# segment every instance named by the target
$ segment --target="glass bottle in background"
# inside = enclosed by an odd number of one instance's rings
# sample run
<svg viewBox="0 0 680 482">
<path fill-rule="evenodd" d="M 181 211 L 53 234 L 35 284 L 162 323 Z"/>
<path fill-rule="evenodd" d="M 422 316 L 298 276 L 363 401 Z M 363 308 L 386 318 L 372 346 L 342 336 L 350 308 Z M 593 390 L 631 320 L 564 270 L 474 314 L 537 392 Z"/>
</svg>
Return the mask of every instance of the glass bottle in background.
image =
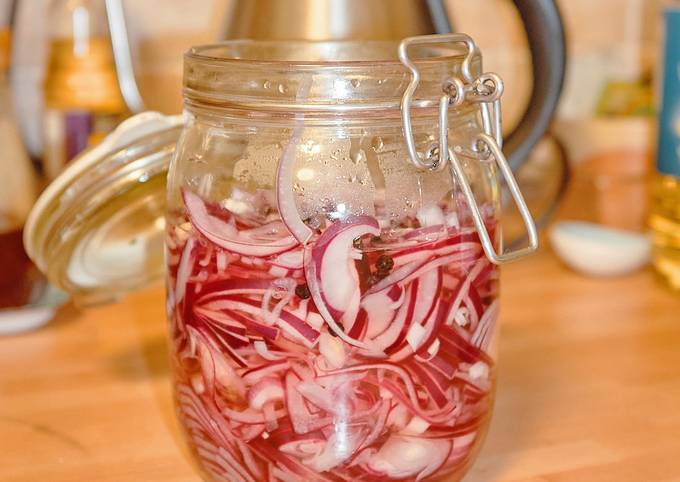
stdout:
<svg viewBox="0 0 680 482">
<path fill-rule="evenodd" d="M 44 156 L 45 173 L 50 180 L 72 159 L 83 150 L 100 140 L 125 118 L 128 113 L 119 86 L 107 23 L 105 0 L 54 0 L 50 5 L 49 17 L 51 28 L 50 37 L 49 60 L 44 88 L 45 94 L 44 134 L 45 149 Z"/>
<path fill-rule="evenodd" d="M 656 269 L 674 289 L 680 290 L 680 2 L 674 2 L 664 10 L 666 36 L 664 53 L 662 57 L 663 88 L 659 122 L 659 140 L 657 158 L 657 167 L 658 173 L 652 192 L 652 205 L 650 223 L 653 235 L 653 262 Z"/>
<path fill-rule="evenodd" d="M 3 182 L 0 186 L 0 333 L 2 329 L 3 309 L 24 306 L 37 297 L 44 286 L 44 279 L 30 261 L 24 251 L 22 241 L 22 229 L 27 216 L 35 200 L 37 192 L 35 173 L 23 144 L 15 118 L 8 76 L 10 65 L 11 21 L 12 1 L 0 0 L 0 178 Z"/>
</svg>

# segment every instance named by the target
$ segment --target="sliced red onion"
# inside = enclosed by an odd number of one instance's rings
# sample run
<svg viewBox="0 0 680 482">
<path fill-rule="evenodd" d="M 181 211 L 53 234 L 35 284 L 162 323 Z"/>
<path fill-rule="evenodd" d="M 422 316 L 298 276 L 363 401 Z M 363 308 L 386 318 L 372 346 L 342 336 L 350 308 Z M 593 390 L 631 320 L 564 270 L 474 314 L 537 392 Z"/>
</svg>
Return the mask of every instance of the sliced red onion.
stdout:
<svg viewBox="0 0 680 482">
<path fill-rule="evenodd" d="M 297 434 L 305 434 L 324 427 L 332 423 L 332 418 L 328 417 L 320 418 L 313 415 L 308 409 L 302 395 L 298 392 L 297 386 L 302 380 L 292 372 L 286 373 L 285 382 L 286 406 L 294 429 Z"/>
<path fill-rule="evenodd" d="M 208 293 L 201 298 L 199 302 L 203 303 L 207 300 L 213 299 L 232 294 L 249 294 L 260 295 L 264 294 L 266 290 L 270 288 L 272 284 L 272 280 L 268 279 L 253 279 L 232 277 L 225 279 L 216 279 L 203 283 L 203 291 Z"/>
<path fill-rule="evenodd" d="M 476 434 L 489 420 L 494 363 L 485 350 L 492 350 L 496 306 L 487 301 L 495 296 L 495 270 L 484 261 L 478 238 L 471 230 L 456 231 L 421 218 L 421 227 L 395 239 L 373 240 L 378 250 L 361 252 L 353 245 L 359 236 L 380 232 L 373 218 L 352 217 L 332 224 L 305 248 L 296 243 L 290 249 L 269 254 L 237 252 L 218 246 L 197 227 L 175 245 L 175 264 L 169 268 L 170 298 L 177 298 L 183 253 L 193 253 L 186 243 L 194 243 L 196 250 L 179 308 L 173 301 L 169 309 L 177 319 L 171 327 L 184 383 L 191 395 L 177 395 L 183 422 L 206 471 L 229 482 L 242 480 L 352 482 L 359 479 L 385 482 L 400 477 L 416 481 L 456 470 L 468 461 Z M 254 211 L 245 218 L 204 202 L 206 214 L 227 227 L 229 241 L 266 245 L 281 242 L 284 224 Z M 395 264 L 389 275 L 371 287 L 367 282 L 381 253 L 391 256 Z M 212 360 L 219 358 L 230 368 L 242 387 L 234 391 L 221 367 Z M 466 318 L 465 327 L 445 323 L 453 312 L 454 320 Z M 409 456 L 426 446 L 428 450 L 414 462 Z M 297 287 L 306 282 L 312 295 L 310 299 Z M 399 445 L 400 459 L 393 463 L 390 452 Z M 379 357 L 385 363 L 366 363 Z"/>
<path fill-rule="evenodd" d="M 412 325 L 416 324 L 420 325 L 430 318 L 437 305 L 440 294 L 442 282 L 442 277 L 440 269 L 429 270 L 422 274 L 418 280 L 418 288 L 416 296 L 417 302 L 413 314 L 413 320 Z M 415 352 L 420 348 L 420 342 L 414 350 Z M 425 331 L 424 336 L 430 335 Z"/>
<path fill-rule="evenodd" d="M 442 326 L 439 331 L 439 337 L 441 346 L 440 350 L 453 360 L 461 360 L 467 363 L 474 363 L 479 360 L 483 361 L 492 366 L 493 362 L 489 356 L 477 347 L 461 336 L 456 325 L 453 326 Z"/>
<path fill-rule="evenodd" d="M 470 340 L 473 345 L 484 351 L 486 351 L 493 335 L 498 312 L 498 300 L 494 300 L 487 308 L 480 320 L 476 330 L 472 335 Z"/>
<path fill-rule="evenodd" d="M 316 345 L 319 337 L 320 333 L 302 320 L 285 310 L 281 310 L 278 320 L 276 320 L 277 326 L 290 335 L 310 348 Z M 260 304 L 256 301 L 240 296 L 224 296 L 222 298 L 206 303 L 206 308 L 214 310 L 236 310 L 245 312 L 259 317 L 263 316 Z"/>
<path fill-rule="evenodd" d="M 261 439 L 251 442 L 251 448 L 266 460 L 271 460 L 286 472 L 289 472 L 296 475 L 295 481 L 316 482 L 338 482 L 308 468 L 301 463 L 268 444 L 264 440 Z"/>
<path fill-rule="evenodd" d="M 360 446 L 358 447 L 357 452 L 371 445 L 384 434 L 389 414 L 390 414 L 391 406 L 389 402 L 384 400 L 379 403 L 379 408 L 375 419 L 372 423 L 370 432 L 366 436 Z"/>
<path fill-rule="evenodd" d="M 298 476 L 292 473 L 286 471 L 278 467 L 272 466 L 270 470 L 270 474 L 272 478 L 269 479 L 270 482 L 278 482 L 279 480 L 283 482 L 299 482 Z"/>
<path fill-rule="evenodd" d="M 403 240 L 428 240 L 436 236 L 442 236 L 446 234 L 446 230 L 444 224 L 437 224 L 429 226 L 411 230 L 403 236 Z"/>
<path fill-rule="evenodd" d="M 371 356 L 375 353 L 382 353 L 389 348 L 396 345 L 406 336 L 411 322 L 416 301 L 417 290 L 412 285 L 407 288 L 406 299 L 397 312 L 393 320 L 390 324 L 387 329 L 370 341 L 371 348 L 367 354 Z"/>
<path fill-rule="evenodd" d="M 317 472 L 326 472 L 331 470 L 352 457 L 361 444 L 366 435 L 366 430 L 355 430 L 348 431 L 334 431 L 327 441 L 322 451 L 316 455 L 303 461 L 304 464 Z"/>
<path fill-rule="evenodd" d="M 444 226 L 446 220 L 443 212 L 441 208 L 436 205 L 432 204 L 430 205 L 424 206 L 419 209 L 416 216 L 422 227 L 440 226 Z"/>
<path fill-rule="evenodd" d="M 422 435 L 431 425 L 430 423 L 415 415 L 404 428 L 400 432 L 400 434 L 407 435 Z"/>
<path fill-rule="evenodd" d="M 302 220 L 296 205 L 294 186 L 294 167 L 296 159 L 296 150 L 301 138 L 304 127 L 304 119 L 296 119 L 291 138 L 284 147 L 277 169 L 276 182 L 276 197 L 279 214 L 289 231 L 300 244 L 306 244 L 314 233 Z M 298 98 L 305 99 L 309 96 L 310 81 L 304 81 L 297 94 Z"/>
<path fill-rule="evenodd" d="M 326 332 L 321 334 L 319 341 L 319 352 L 324 358 L 331 369 L 343 368 L 346 358 L 346 354 L 342 341 Z"/>
<path fill-rule="evenodd" d="M 291 235 L 269 242 L 254 241 L 241 235 L 237 228 L 218 217 L 209 213 L 205 203 L 201 197 L 187 190 L 183 190 L 184 202 L 192 225 L 206 238 L 218 246 L 229 251 L 249 256 L 262 257 L 284 252 L 290 250 L 299 244 Z"/>
<path fill-rule="evenodd" d="M 453 364 L 448 361 L 444 356 L 440 356 L 440 354 L 431 357 L 427 362 L 428 365 L 437 370 L 449 379 L 453 379 L 457 371 L 457 367 Z M 446 349 L 442 348 L 442 352 L 446 352 L 447 358 L 449 358 L 457 361 L 457 351 L 455 347 L 448 353 Z"/>
<path fill-rule="evenodd" d="M 278 449 L 282 452 L 296 457 L 297 458 L 304 458 L 319 454 L 326 447 L 327 441 L 323 438 L 316 438 L 318 439 L 302 440 L 296 440 L 279 445 Z"/>
<path fill-rule="evenodd" d="M 379 292 L 389 288 L 392 286 L 403 282 L 420 268 L 425 265 L 427 259 L 429 259 L 429 255 L 424 261 L 422 259 L 410 262 L 392 271 L 392 273 L 378 282 L 367 291 L 367 295 Z"/>
<path fill-rule="evenodd" d="M 459 285 L 457 294 L 451 304 L 445 323 L 448 325 L 452 324 L 455 318 L 457 312 L 463 300 L 467 295 L 470 287 L 473 282 L 488 263 L 487 258 L 480 258 L 469 271 L 465 280 Z"/>
<path fill-rule="evenodd" d="M 266 342 L 257 340 L 252 344 L 255 350 L 260 356 L 266 360 L 273 361 L 279 361 L 286 358 L 284 355 L 271 352 L 267 346 Z"/>
<path fill-rule="evenodd" d="M 386 424 L 391 430 L 397 432 L 403 430 L 411 420 L 412 416 L 406 406 L 400 403 L 392 403 Z M 392 398 L 392 394 L 387 390 L 383 390 L 387 395 L 383 396 L 384 399 Z"/>
<path fill-rule="evenodd" d="M 361 302 L 361 307 L 366 311 L 366 315 L 369 321 L 367 329 L 366 338 L 373 339 L 388 329 L 394 318 L 396 310 L 400 307 L 405 298 L 405 291 L 398 286 L 394 285 L 400 295 L 398 299 L 393 301 L 391 289 L 385 290 L 365 296 Z"/>
<path fill-rule="evenodd" d="M 290 366 L 289 362 L 286 359 L 279 362 L 270 363 L 251 368 L 243 372 L 242 377 L 243 382 L 249 385 L 252 385 L 265 378 L 275 376 L 280 373 L 287 370 Z"/>
<path fill-rule="evenodd" d="M 307 400 L 319 408 L 329 413 L 342 417 L 347 417 L 346 406 L 338 402 L 332 391 L 325 389 L 315 382 L 313 381 L 300 381 L 294 388 Z"/>
<path fill-rule="evenodd" d="M 417 482 L 437 471 L 446 461 L 452 449 L 451 441 L 439 440 L 417 439 L 392 435 L 371 459 L 368 464 L 373 471 L 395 479 L 401 479 L 415 476 Z"/>
<path fill-rule="evenodd" d="M 231 392 L 237 397 L 241 399 L 245 399 L 246 391 L 244 382 L 236 373 L 226 360 L 212 341 L 207 337 L 191 326 L 187 326 L 187 332 L 195 347 L 201 367 L 205 383 L 210 390 L 214 390 L 217 383 Z"/>
<path fill-rule="evenodd" d="M 355 239 L 368 234 L 376 236 L 380 234 L 380 229 L 376 220 L 368 216 L 352 216 L 341 222 L 336 222 L 324 231 L 315 244 L 306 252 L 305 271 L 309 289 L 316 306 L 331 330 L 346 343 L 362 348 L 368 348 L 364 343 L 348 336 L 337 324 L 341 322 L 349 326 L 353 324 L 358 313 L 361 295 L 357 271 L 353 260 L 350 256 Z"/>
<path fill-rule="evenodd" d="M 432 375 L 432 374 L 428 372 L 418 363 L 410 363 L 409 366 L 410 370 L 415 374 L 420 383 L 425 389 L 429 395 L 429 398 L 434 401 L 436 405 L 440 408 L 446 407 L 449 402 L 446 392 Z"/>
<path fill-rule="evenodd" d="M 247 330 L 253 331 L 267 339 L 272 340 L 276 340 L 280 334 L 278 329 L 256 321 L 249 318 L 241 314 L 234 310 L 227 310 L 219 311 L 206 308 L 196 307 L 196 311 L 216 323 L 227 325 L 234 322 L 237 323 Z"/>
<path fill-rule="evenodd" d="M 177 272 L 177 277 L 175 283 L 174 303 L 177 304 L 181 303 L 184 297 L 187 281 L 192 272 L 194 266 L 196 254 L 196 242 L 194 238 L 190 238 L 186 243 L 182 252 Z"/>
<path fill-rule="evenodd" d="M 253 424 L 255 425 L 267 423 L 267 419 L 261 411 L 249 408 L 245 410 L 241 411 L 234 410 L 227 407 L 222 409 L 223 415 L 232 421 L 245 424 Z M 285 410 L 277 410 L 275 414 L 278 418 L 285 416 Z"/>
<path fill-rule="evenodd" d="M 283 386 L 280 380 L 275 378 L 264 378 L 253 385 L 248 392 L 248 399 L 250 407 L 255 410 L 262 410 L 265 405 L 272 402 L 284 399 L 284 391 Z"/>
<path fill-rule="evenodd" d="M 292 270 L 297 269 L 302 269 L 303 267 L 304 249 L 296 249 L 289 251 L 285 252 L 278 255 L 274 258 L 268 261 L 271 265 L 280 267 Z"/>
<path fill-rule="evenodd" d="M 421 325 L 416 323 L 411 325 L 408 331 L 406 336 L 406 340 L 411 347 L 414 352 L 417 351 L 427 335 L 427 330 Z"/>
</svg>

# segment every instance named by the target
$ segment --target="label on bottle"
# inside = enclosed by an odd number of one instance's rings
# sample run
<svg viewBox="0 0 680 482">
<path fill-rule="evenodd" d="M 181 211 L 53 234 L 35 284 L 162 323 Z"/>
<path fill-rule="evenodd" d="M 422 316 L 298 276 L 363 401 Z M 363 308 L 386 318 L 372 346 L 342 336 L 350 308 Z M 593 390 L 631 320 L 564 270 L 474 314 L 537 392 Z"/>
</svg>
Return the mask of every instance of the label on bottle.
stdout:
<svg viewBox="0 0 680 482">
<path fill-rule="evenodd" d="M 663 89 L 659 127 L 659 138 L 657 158 L 657 167 L 660 173 L 680 177 L 680 9 L 671 9 L 665 11 L 666 40 L 663 59 L 664 63 L 663 72 Z"/>
</svg>

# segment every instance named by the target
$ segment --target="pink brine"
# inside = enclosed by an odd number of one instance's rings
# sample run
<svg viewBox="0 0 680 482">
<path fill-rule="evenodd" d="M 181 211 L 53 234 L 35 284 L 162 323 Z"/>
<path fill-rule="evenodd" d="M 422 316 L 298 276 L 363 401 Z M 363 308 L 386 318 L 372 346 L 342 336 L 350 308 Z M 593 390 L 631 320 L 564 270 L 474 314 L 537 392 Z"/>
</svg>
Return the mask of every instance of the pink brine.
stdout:
<svg viewBox="0 0 680 482">
<path fill-rule="evenodd" d="M 168 297 L 178 412 L 192 448 L 206 476 L 215 481 L 233 482 L 278 481 L 348 481 L 435 480 L 462 474 L 480 445 L 491 413 L 495 372 L 495 325 L 497 314 L 497 271 L 486 259 L 474 229 L 446 225 L 447 214 L 435 205 L 431 223 L 410 222 L 413 227 L 388 236 L 375 218 L 362 215 L 324 221 L 320 229 L 301 232 L 310 239 L 302 244 L 279 218 L 245 218 L 184 189 L 181 222 L 169 222 L 167 239 Z"/>
</svg>

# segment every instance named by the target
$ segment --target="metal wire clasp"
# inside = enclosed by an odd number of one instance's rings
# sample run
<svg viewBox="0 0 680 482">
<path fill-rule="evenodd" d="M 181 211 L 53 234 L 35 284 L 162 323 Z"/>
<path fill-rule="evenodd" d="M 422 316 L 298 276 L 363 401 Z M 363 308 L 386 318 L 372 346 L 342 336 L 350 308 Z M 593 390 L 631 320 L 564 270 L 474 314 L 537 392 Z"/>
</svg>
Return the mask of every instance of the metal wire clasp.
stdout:
<svg viewBox="0 0 680 482">
<path fill-rule="evenodd" d="M 473 82 L 471 71 L 471 63 L 477 47 L 469 36 L 462 34 L 442 34 L 411 37 L 404 39 L 401 43 L 398 51 L 399 59 L 411 72 L 412 78 L 403 95 L 401 105 L 401 113 L 405 139 L 410 160 L 416 167 L 435 171 L 443 169 L 447 162 L 448 144 L 448 110 L 450 105 L 460 105 L 465 99 L 465 84 Z M 422 44 L 436 44 L 446 42 L 461 43 L 466 46 L 467 52 L 461 68 L 463 80 L 455 78 L 449 80 L 443 87 L 443 94 L 440 98 L 439 105 L 439 143 L 438 154 L 435 158 L 434 152 L 430 152 L 427 159 L 422 158 L 416 149 L 411 119 L 411 102 L 420 82 L 420 73 L 408 54 L 408 48 L 413 45 Z"/>
<path fill-rule="evenodd" d="M 410 161 L 418 168 L 433 171 L 441 171 L 451 160 L 451 175 L 455 184 L 459 185 L 470 209 L 476 229 L 486 255 L 491 262 L 499 264 L 520 258 L 536 250 L 538 246 L 538 238 L 535 225 L 515 179 L 505 157 L 502 152 L 502 138 L 500 100 L 504 90 L 502 80 L 498 75 L 491 73 L 483 74 L 474 79 L 471 72 L 471 63 L 477 51 L 475 43 L 469 36 L 462 34 L 445 34 L 405 38 L 399 46 L 399 59 L 411 72 L 412 78 L 402 98 L 401 111 L 404 135 Z M 472 147 L 475 155 L 487 154 L 483 159 L 493 158 L 506 182 L 512 197 L 517 206 L 526 228 L 529 242 L 527 247 L 511 252 L 497 253 L 471 188 L 456 152 L 465 152 L 465 148 L 458 146 L 454 149 L 449 149 L 448 140 L 448 123 L 449 107 L 459 105 L 466 101 L 480 103 L 481 118 L 483 133 L 477 134 Z M 411 106 L 414 94 L 420 82 L 420 72 L 408 55 L 408 48 L 415 44 L 440 44 L 445 42 L 465 44 L 467 51 L 461 67 L 461 78 L 454 77 L 446 81 L 442 87 L 443 93 L 439 100 L 439 136 L 437 156 L 432 148 L 424 160 L 416 149 L 411 119 Z"/>
<path fill-rule="evenodd" d="M 482 146 L 490 152 L 507 184 L 508 188 L 522 218 L 527 232 L 528 246 L 514 251 L 497 253 L 490 236 L 469 182 L 455 150 L 450 150 L 449 155 L 451 162 L 451 173 L 454 180 L 460 187 L 470 211 L 483 248 L 486 255 L 491 262 L 498 264 L 512 261 L 534 252 L 538 247 L 538 236 L 534 222 L 509 165 L 500 148 L 493 137 L 485 133 L 479 133 L 475 140 L 478 145 Z"/>
</svg>

